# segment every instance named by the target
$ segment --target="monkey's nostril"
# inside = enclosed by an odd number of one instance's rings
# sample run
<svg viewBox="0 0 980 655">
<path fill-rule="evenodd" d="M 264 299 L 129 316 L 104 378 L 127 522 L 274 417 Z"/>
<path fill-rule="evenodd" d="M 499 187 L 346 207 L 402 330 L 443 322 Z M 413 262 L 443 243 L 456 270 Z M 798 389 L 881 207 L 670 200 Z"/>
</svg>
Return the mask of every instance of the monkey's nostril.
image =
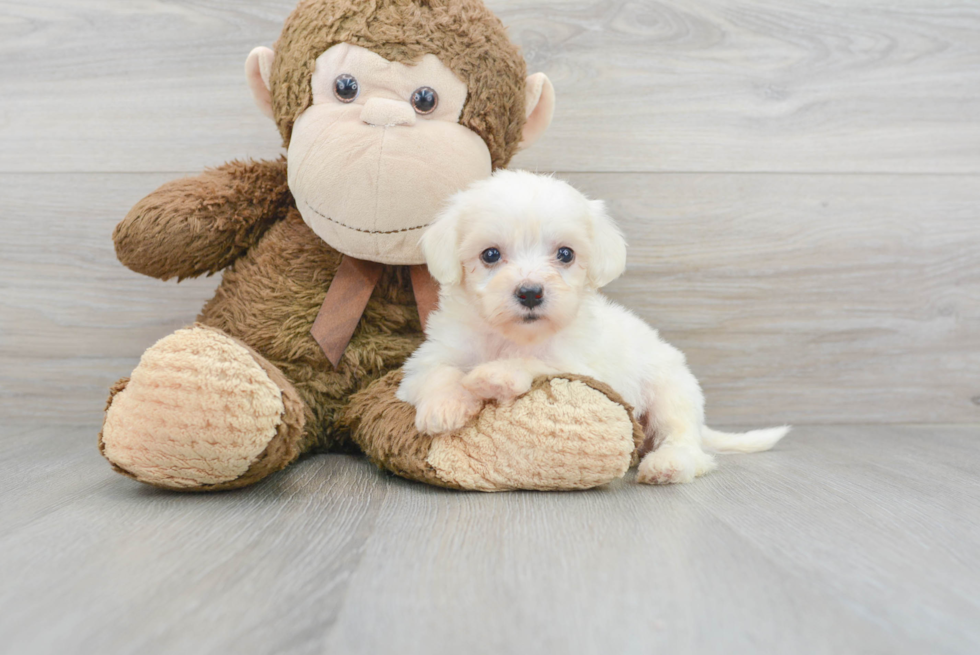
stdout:
<svg viewBox="0 0 980 655">
<path fill-rule="evenodd" d="M 515 292 L 515 296 L 520 304 L 530 309 L 532 309 L 542 304 L 543 300 L 544 291 L 542 286 L 520 286 Z"/>
</svg>

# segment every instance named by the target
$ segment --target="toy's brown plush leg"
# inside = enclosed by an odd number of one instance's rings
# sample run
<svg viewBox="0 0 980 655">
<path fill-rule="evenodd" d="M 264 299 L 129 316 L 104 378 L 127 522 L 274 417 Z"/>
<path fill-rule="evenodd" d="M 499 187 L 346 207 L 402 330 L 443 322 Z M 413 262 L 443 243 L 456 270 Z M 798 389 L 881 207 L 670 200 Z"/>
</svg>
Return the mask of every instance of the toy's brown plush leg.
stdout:
<svg viewBox="0 0 980 655">
<path fill-rule="evenodd" d="M 119 472 L 152 485 L 172 489 L 196 491 L 231 489 L 251 484 L 286 466 L 300 455 L 306 408 L 297 392 L 278 369 L 245 344 L 212 327 L 197 325 L 169 335 L 147 350 L 130 378 L 119 381 L 112 389 L 99 439 L 100 450 Z"/>
<path fill-rule="evenodd" d="M 414 408 L 394 397 L 402 374 L 396 370 L 352 397 L 347 416 L 353 439 L 374 463 L 404 477 L 448 488 L 494 491 L 518 489 L 541 490 L 586 489 L 620 478 L 636 460 L 636 452 L 645 437 L 628 406 L 613 390 L 591 379 L 574 376 L 543 377 L 536 380 L 532 390 L 508 406 L 487 405 L 472 424 L 455 433 L 433 437 L 419 434 L 414 426 Z"/>
</svg>

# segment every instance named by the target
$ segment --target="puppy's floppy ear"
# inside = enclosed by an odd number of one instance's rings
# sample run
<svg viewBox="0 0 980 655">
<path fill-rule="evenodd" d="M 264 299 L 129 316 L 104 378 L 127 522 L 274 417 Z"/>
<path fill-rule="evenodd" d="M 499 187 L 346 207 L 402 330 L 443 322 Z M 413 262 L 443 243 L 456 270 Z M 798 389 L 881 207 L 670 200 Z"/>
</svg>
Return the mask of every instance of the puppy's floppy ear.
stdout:
<svg viewBox="0 0 980 655">
<path fill-rule="evenodd" d="M 620 229 L 609 215 L 603 202 L 599 200 L 589 201 L 589 210 L 592 232 L 592 244 L 587 273 L 591 285 L 595 288 L 600 288 L 608 284 L 620 276 L 625 271 L 626 261 L 626 241 Z"/>
<path fill-rule="evenodd" d="M 420 241 L 430 274 L 443 286 L 458 284 L 462 278 L 462 265 L 458 253 L 458 232 L 459 210 L 455 203 L 451 203 L 448 207 L 441 212 L 425 231 Z"/>
</svg>

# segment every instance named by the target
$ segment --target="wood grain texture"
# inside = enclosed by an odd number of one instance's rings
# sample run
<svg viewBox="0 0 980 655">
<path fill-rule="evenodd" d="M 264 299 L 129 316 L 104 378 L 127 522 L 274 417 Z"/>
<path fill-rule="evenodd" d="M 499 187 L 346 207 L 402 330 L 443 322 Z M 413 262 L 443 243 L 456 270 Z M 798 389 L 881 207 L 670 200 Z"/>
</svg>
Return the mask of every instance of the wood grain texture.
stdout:
<svg viewBox="0 0 980 655">
<path fill-rule="evenodd" d="M 627 274 L 608 288 L 609 295 L 639 313 L 686 353 L 691 366 L 707 391 L 708 421 L 764 424 L 770 422 L 980 422 L 980 239 L 980 183 L 974 178 L 940 177 L 749 175 L 579 175 L 569 176 L 575 185 L 596 197 L 608 199 L 631 244 Z"/>
<path fill-rule="evenodd" d="M 635 486 L 630 478 L 590 492 L 477 494 L 444 491 L 389 477 L 361 459 L 342 456 L 313 457 L 246 491 L 185 496 L 153 490 L 113 474 L 92 447 L 93 423 L 62 430 L 8 424 L 0 428 L 0 479 L 4 484 L 0 516 L 0 624 L 5 653 L 381 653 L 653 653 L 973 653 L 980 649 L 980 575 L 974 563 L 980 554 L 980 433 L 978 427 L 846 426 L 801 428 L 769 454 L 723 457 L 718 471 L 691 485 L 660 488 Z"/>
<path fill-rule="evenodd" d="M 631 242 L 628 273 L 608 288 L 609 294 L 660 329 L 664 337 L 685 351 L 706 392 L 709 421 L 753 426 L 775 423 L 823 423 L 980 422 L 980 200 L 980 183 L 958 176 L 870 176 L 575 174 L 566 177 L 593 196 L 607 199 Z M 216 277 L 167 284 L 129 272 L 116 261 L 109 236 L 114 225 L 133 203 L 172 175 L 0 175 L 5 233 L 0 249 L 0 416 L 70 424 L 99 417 L 109 384 L 132 371 L 143 349 L 192 320 L 216 285 Z"/>
<path fill-rule="evenodd" d="M 490 0 L 535 70 L 545 71 L 555 83 L 559 105 L 553 129 L 532 150 L 518 158 L 518 166 L 549 171 L 734 171 L 979 173 L 980 156 L 980 6 L 968 0 L 946 2 L 861 0 L 715 0 L 693 3 L 677 0 Z M 166 2 L 143 0 L 5 0 L 0 3 L 0 172 L 192 171 L 243 155 L 270 157 L 279 152 L 278 132 L 253 106 L 241 69 L 251 47 L 273 43 L 295 0 L 185 0 Z"/>
<path fill-rule="evenodd" d="M 0 415 L 8 419 L 23 417 L 70 423 L 101 414 L 107 386 L 133 369 L 143 351 L 158 339 L 192 322 L 218 283 L 217 277 L 166 283 L 135 274 L 117 262 L 111 238 L 112 229 L 134 203 L 174 175 L 0 175 L 0 213 L 3 217 L 4 238 L 0 242 Z"/>
</svg>

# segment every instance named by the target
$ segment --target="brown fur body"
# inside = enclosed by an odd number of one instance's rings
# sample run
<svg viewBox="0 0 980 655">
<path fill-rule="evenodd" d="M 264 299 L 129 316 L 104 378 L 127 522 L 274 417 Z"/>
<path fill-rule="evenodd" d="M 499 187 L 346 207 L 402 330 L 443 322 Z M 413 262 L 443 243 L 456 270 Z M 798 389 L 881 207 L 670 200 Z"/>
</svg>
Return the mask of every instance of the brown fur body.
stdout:
<svg viewBox="0 0 980 655">
<path fill-rule="evenodd" d="M 250 346 L 277 368 L 298 391 L 305 404 L 306 424 L 302 450 L 349 448 L 348 431 L 339 424 L 339 415 L 349 396 L 390 370 L 398 368 L 423 338 L 407 267 L 386 267 L 339 367 L 336 371 L 309 333 L 342 255 L 318 238 L 299 216 L 285 183 L 285 161 L 273 162 L 233 162 L 196 177 L 171 182 L 137 205 L 114 233 L 119 259 L 132 269 L 161 279 L 191 277 L 228 264 L 218 288 L 197 319 L 200 323 L 218 329 Z M 215 202 L 216 188 L 226 193 Z M 237 192 L 237 202 L 231 200 L 229 192 Z"/>
<path fill-rule="evenodd" d="M 309 332 L 342 256 L 314 235 L 294 209 L 282 221 L 272 226 L 251 250 L 227 270 L 214 298 L 205 306 L 198 320 L 245 342 L 278 367 L 299 392 L 306 405 L 306 431 L 304 448 L 331 449 L 347 446 L 348 432 L 340 423 L 340 415 L 350 396 L 387 372 L 399 367 L 421 342 L 423 337 L 407 267 L 386 267 L 339 366 L 336 371 Z"/>
</svg>

